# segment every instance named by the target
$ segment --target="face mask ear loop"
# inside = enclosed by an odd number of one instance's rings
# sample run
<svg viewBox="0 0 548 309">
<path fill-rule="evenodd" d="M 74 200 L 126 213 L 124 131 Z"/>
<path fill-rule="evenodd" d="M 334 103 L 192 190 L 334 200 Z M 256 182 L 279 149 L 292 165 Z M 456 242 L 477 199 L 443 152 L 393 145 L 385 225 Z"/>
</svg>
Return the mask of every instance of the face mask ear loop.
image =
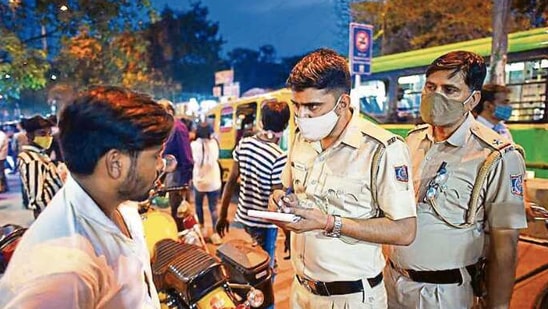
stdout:
<svg viewBox="0 0 548 309">
<path fill-rule="evenodd" d="M 478 90 L 474 90 L 469 96 L 462 104 L 463 104 L 464 107 L 473 96 L 477 91 Z"/>
</svg>

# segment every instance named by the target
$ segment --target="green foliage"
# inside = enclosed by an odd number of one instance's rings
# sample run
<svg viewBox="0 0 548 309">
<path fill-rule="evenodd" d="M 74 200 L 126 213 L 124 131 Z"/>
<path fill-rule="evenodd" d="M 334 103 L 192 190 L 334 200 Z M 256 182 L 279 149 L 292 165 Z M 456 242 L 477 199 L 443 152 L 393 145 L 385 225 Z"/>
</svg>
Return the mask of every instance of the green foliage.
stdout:
<svg viewBox="0 0 548 309">
<path fill-rule="evenodd" d="M 37 49 L 27 48 L 14 33 L 8 31 L 0 28 L 0 53 L 4 56 L 0 58 L 0 94 L 6 99 L 19 99 L 21 89 L 40 89 L 44 87 L 46 83 L 45 72 L 49 69 L 49 65 L 46 60 L 46 54 L 41 50 Z"/>
<path fill-rule="evenodd" d="M 150 25 L 147 36 L 151 44 L 149 48 L 152 67 L 180 84 L 183 91 L 188 92 L 211 92 L 214 82 L 214 73 L 223 65 L 219 54 L 224 42 L 218 33 L 219 25 L 208 20 L 208 9 L 199 3 L 194 3 L 189 11 L 181 12 L 175 12 L 169 9 L 162 11 L 160 20 Z"/>
<path fill-rule="evenodd" d="M 373 24 L 376 32 L 376 38 L 377 54 L 388 54 L 480 38 L 490 36 L 492 32 L 491 25 L 493 5 L 492 1 L 476 0 L 463 1 L 443 0 L 417 1 L 395 0 L 384 0 L 386 1 L 364 2 L 352 4 L 353 21 L 357 22 Z M 522 13 L 514 6 L 509 27 L 509 32 L 531 28 L 533 25 L 525 20 Z M 521 0 L 523 6 L 532 1 Z M 543 0 L 544 4 L 546 8 L 546 0 Z"/>
</svg>

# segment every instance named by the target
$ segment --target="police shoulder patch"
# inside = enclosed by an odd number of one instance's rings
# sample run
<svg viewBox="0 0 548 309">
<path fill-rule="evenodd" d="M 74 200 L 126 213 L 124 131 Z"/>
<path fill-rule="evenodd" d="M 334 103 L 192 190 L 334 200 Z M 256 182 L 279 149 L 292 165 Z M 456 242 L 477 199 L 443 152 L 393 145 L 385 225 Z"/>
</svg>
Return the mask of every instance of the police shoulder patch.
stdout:
<svg viewBox="0 0 548 309">
<path fill-rule="evenodd" d="M 408 173 L 408 167 L 405 165 L 400 165 L 402 166 L 398 166 L 394 167 L 396 180 L 402 182 L 408 182 L 409 178 Z"/>
<path fill-rule="evenodd" d="M 510 175 L 511 189 L 511 193 L 514 195 L 519 196 L 523 196 L 523 175 Z"/>
</svg>

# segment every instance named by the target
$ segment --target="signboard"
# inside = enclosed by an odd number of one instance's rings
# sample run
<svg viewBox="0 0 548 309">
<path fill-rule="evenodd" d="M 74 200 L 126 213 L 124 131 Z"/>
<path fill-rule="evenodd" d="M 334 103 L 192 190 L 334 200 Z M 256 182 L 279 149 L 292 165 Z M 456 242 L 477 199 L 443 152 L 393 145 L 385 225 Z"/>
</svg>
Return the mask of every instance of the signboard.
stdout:
<svg viewBox="0 0 548 309">
<path fill-rule="evenodd" d="M 350 23 L 349 40 L 350 40 L 349 44 L 350 48 L 349 53 L 351 73 L 356 74 L 367 75 L 371 74 L 371 64 L 373 40 L 373 26 L 371 25 L 354 23 Z"/>
<path fill-rule="evenodd" d="M 232 70 L 226 70 L 222 71 L 219 71 L 215 72 L 215 85 L 219 85 L 230 84 L 233 82 L 234 76 L 234 71 Z"/>
<path fill-rule="evenodd" d="M 240 94 L 240 87 L 239 82 L 233 82 L 235 83 L 227 84 L 223 85 L 223 96 L 230 96 L 235 98 L 239 98 Z"/>
</svg>

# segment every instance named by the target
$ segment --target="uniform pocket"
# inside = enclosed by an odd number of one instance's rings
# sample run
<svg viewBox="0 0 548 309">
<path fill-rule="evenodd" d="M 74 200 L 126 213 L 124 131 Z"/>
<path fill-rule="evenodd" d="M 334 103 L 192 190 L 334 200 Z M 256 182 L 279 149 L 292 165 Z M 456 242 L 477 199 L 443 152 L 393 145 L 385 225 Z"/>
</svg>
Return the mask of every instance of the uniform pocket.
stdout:
<svg viewBox="0 0 548 309">
<path fill-rule="evenodd" d="M 328 202 L 327 208 L 329 213 L 351 218 L 366 218 L 374 216 L 374 212 L 370 205 L 370 193 L 365 187 L 364 180 L 345 177 L 327 175 L 324 181 L 322 192 L 322 197 L 326 203 Z"/>
<path fill-rule="evenodd" d="M 296 161 L 292 161 L 291 163 L 292 183 L 293 189 L 295 193 L 304 193 L 305 189 L 305 184 L 308 174 L 308 170 L 307 166 L 303 163 L 298 162 Z"/>
</svg>

